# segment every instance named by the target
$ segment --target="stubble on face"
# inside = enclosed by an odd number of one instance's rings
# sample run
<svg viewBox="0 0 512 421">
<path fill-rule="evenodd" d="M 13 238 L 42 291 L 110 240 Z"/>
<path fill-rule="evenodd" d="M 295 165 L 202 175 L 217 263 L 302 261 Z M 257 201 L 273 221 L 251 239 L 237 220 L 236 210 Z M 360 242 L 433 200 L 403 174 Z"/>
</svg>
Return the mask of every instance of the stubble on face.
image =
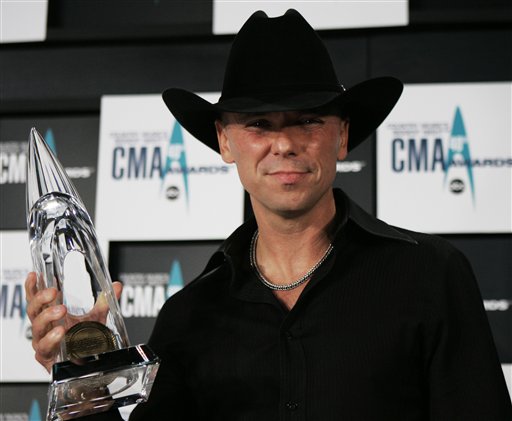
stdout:
<svg viewBox="0 0 512 421">
<path fill-rule="evenodd" d="M 322 206 L 324 201 L 332 200 L 331 188 L 336 172 L 336 157 L 346 146 L 341 139 L 344 130 L 348 131 L 348 124 L 336 116 L 322 116 L 306 111 L 255 114 L 225 113 L 223 121 L 216 123 L 222 157 L 227 162 L 235 162 L 242 183 L 250 195 L 255 213 L 258 209 L 275 213 L 283 217 L 290 218 L 309 212 L 316 206 Z"/>
</svg>

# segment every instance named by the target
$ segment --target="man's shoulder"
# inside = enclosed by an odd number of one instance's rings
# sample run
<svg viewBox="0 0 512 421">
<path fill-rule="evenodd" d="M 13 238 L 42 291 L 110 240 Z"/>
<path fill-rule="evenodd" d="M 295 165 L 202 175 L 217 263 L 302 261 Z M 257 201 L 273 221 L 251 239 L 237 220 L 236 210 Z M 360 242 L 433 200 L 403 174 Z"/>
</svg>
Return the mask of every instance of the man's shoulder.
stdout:
<svg viewBox="0 0 512 421">
<path fill-rule="evenodd" d="M 436 296 L 443 295 L 442 291 L 455 290 L 466 287 L 474 282 L 474 275 L 471 263 L 461 250 L 460 250 L 447 239 L 438 235 L 419 232 L 399 227 L 392 228 L 415 240 L 415 244 L 402 243 L 393 245 L 393 251 L 386 254 L 389 260 L 386 262 L 390 272 L 414 285 L 423 293 L 428 294 L 428 290 Z"/>
<path fill-rule="evenodd" d="M 360 207 L 347 196 L 347 207 L 349 211 L 349 219 L 358 229 L 359 237 L 363 232 L 365 238 L 374 243 L 379 242 L 386 248 L 394 247 L 405 253 L 409 252 L 413 254 L 418 254 L 443 259 L 449 258 L 455 255 L 461 255 L 460 251 L 446 239 L 438 235 L 421 232 L 408 229 L 390 224 L 369 213 Z"/>
<path fill-rule="evenodd" d="M 462 256 L 462 252 L 458 249 L 447 239 L 439 235 L 410 230 L 405 228 L 389 225 L 395 230 L 413 239 L 415 247 L 420 254 L 428 255 L 436 258 L 445 259 L 450 259 L 455 257 Z"/>
</svg>

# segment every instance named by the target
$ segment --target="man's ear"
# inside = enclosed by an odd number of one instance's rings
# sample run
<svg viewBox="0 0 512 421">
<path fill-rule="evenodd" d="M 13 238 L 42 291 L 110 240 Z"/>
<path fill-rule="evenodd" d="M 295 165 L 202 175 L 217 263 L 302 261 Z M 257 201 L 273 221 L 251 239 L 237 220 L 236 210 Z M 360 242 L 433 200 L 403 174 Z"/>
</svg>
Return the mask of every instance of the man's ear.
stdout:
<svg viewBox="0 0 512 421">
<path fill-rule="evenodd" d="M 222 158 L 224 162 L 233 164 L 234 160 L 231 153 L 230 147 L 227 136 L 226 129 L 224 125 L 220 120 L 216 120 L 215 123 L 220 153 Z"/>
<path fill-rule="evenodd" d="M 342 120 L 341 122 L 340 135 L 340 147 L 338 151 L 337 158 L 340 161 L 345 159 L 348 153 L 349 130 L 349 121 L 347 120 Z"/>
</svg>

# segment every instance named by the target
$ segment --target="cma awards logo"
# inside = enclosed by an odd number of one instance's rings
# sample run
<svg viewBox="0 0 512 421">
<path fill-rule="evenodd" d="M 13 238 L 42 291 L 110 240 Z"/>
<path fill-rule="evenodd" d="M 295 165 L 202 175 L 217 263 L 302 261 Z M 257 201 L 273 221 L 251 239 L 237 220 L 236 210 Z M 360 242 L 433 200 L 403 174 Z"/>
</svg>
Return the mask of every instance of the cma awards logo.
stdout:
<svg viewBox="0 0 512 421">
<path fill-rule="evenodd" d="M 183 134 L 181 127 L 178 123 L 175 123 L 168 145 L 164 171 L 161 174 L 161 180 L 160 191 L 164 191 L 165 182 L 167 175 L 176 171 L 182 175 L 183 187 L 185 195 L 185 201 L 188 208 L 189 202 L 189 194 L 187 157 L 184 145 Z M 179 188 L 175 185 L 170 185 L 165 188 L 165 195 L 168 199 L 173 200 L 179 197 Z"/>
<path fill-rule="evenodd" d="M 431 173 L 442 171 L 443 175 L 442 187 L 455 195 L 459 195 L 465 192 L 469 193 L 474 207 L 476 203 L 476 186 L 474 170 L 478 168 L 495 168 L 512 167 L 512 158 L 496 158 L 476 159 L 471 155 L 469 137 L 466 131 L 462 112 L 460 107 L 456 107 L 451 126 L 448 132 L 448 136 L 444 135 L 443 130 L 438 127 L 429 131 L 437 131 L 434 136 L 425 134 L 420 138 L 410 136 L 409 138 L 399 137 L 394 138 L 391 144 L 391 165 L 394 173 Z M 442 124 L 433 124 L 432 126 L 445 126 Z M 448 141 L 446 146 L 444 138 Z M 414 129 L 418 126 L 413 124 Z"/>
<path fill-rule="evenodd" d="M 190 177 L 196 175 L 207 175 L 226 174 L 230 171 L 230 167 L 226 165 L 204 165 L 198 166 L 190 165 L 186 150 L 183 130 L 179 123 L 175 122 L 169 138 L 162 140 L 163 132 L 155 132 L 111 133 L 116 142 L 112 155 L 112 178 L 117 181 L 146 181 L 159 180 L 159 195 L 173 202 L 183 196 L 188 209 L 191 190 L 190 185 Z M 123 134 L 129 141 L 123 140 Z"/>
<path fill-rule="evenodd" d="M 452 167 L 459 165 L 465 166 L 473 203 L 475 206 L 475 190 L 473 174 L 473 166 L 467 136 L 461 112 L 459 107 L 457 106 L 450 134 L 447 159 L 444 168 L 444 182 L 445 188 L 447 181 L 449 172 Z M 449 184 L 451 191 L 456 194 L 459 194 L 463 192 L 465 188 L 465 184 L 463 180 L 458 178 L 452 178 Z"/>
<path fill-rule="evenodd" d="M 15 270 L 4 269 L 2 272 L 2 284 L 0 290 L 0 316 L 3 321 L 11 321 L 13 328 L 19 331 L 19 335 L 28 339 L 32 338 L 31 328 L 26 313 L 24 292 L 24 288 L 20 281 L 26 273 L 26 271 L 13 269 Z"/>
<path fill-rule="evenodd" d="M 24 412 L 0 412 L 0 420 L 5 421 L 19 421 L 23 420 L 28 421 L 42 421 L 43 419 L 41 413 L 39 402 L 35 398 L 32 402 L 28 413 Z"/>
<path fill-rule="evenodd" d="M 126 273 L 119 275 L 124 284 L 120 302 L 122 315 L 127 318 L 134 317 L 156 317 L 161 308 L 166 300 L 175 293 L 182 289 L 184 284 L 181 266 L 179 260 L 173 260 L 169 273 Z"/>
<path fill-rule="evenodd" d="M 0 184 L 21 184 L 26 182 L 27 142 L 14 141 L 0 142 Z M 82 166 L 84 167 L 66 167 L 65 169 L 68 176 L 72 179 L 86 179 L 91 177 L 94 171 L 93 167 Z M 57 148 L 54 134 L 52 129 L 48 128 L 43 137 L 55 156 L 57 156 Z"/>
</svg>

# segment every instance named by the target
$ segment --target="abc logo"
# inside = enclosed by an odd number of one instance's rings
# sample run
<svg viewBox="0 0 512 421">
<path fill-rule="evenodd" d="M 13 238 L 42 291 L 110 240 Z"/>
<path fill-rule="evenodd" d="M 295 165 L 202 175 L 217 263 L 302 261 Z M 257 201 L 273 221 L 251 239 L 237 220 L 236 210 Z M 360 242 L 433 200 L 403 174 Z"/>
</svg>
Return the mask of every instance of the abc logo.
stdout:
<svg viewBox="0 0 512 421">
<path fill-rule="evenodd" d="M 166 189 L 166 198 L 170 200 L 174 200 L 178 198 L 180 194 L 180 193 L 179 189 L 175 186 L 171 186 Z"/>
<path fill-rule="evenodd" d="M 464 191 L 465 187 L 465 185 L 463 181 L 459 179 L 455 179 L 451 181 L 449 187 L 451 192 L 457 194 L 461 193 Z"/>
</svg>

